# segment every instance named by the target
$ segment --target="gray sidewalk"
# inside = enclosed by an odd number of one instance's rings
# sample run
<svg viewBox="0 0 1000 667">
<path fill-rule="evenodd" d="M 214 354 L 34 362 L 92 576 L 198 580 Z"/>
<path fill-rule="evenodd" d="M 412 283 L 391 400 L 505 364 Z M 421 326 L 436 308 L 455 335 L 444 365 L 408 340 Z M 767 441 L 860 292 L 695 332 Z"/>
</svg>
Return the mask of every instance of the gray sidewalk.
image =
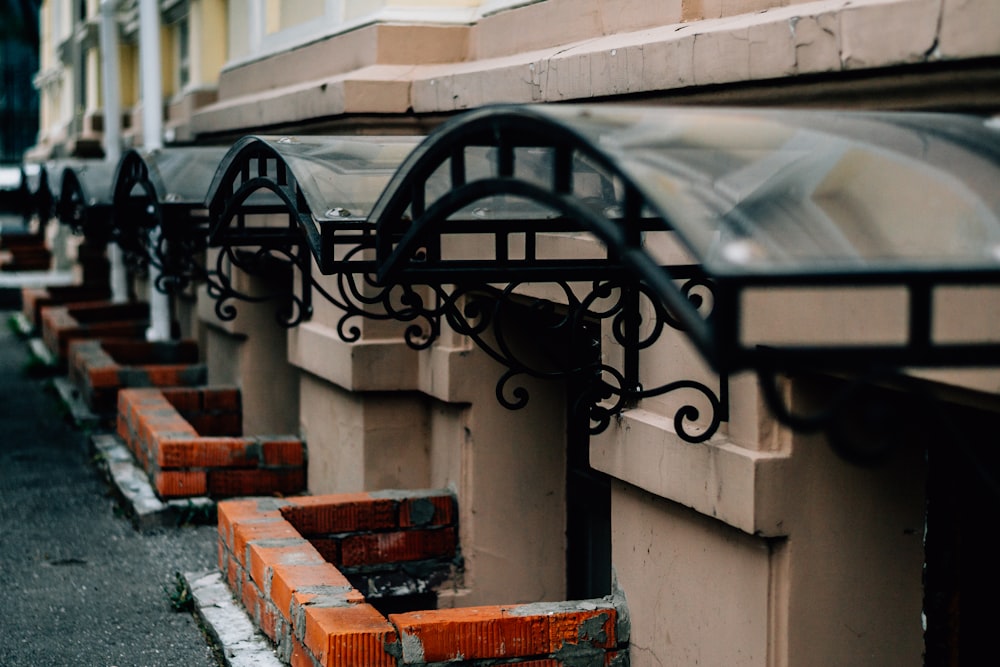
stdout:
<svg viewBox="0 0 1000 667">
<path fill-rule="evenodd" d="M 11 312 L 0 310 L 0 503 L 0 665 L 7 667 L 44 665 L 61 666 L 214 666 L 220 664 L 192 613 L 173 610 L 171 597 L 176 591 L 176 574 L 213 569 L 217 558 L 214 526 L 184 526 L 140 535 L 120 510 L 87 451 L 89 437 L 69 424 L 46 381 L 25 375 L 29 360 L 27 345 L 6 326 Z"/>
</svg>

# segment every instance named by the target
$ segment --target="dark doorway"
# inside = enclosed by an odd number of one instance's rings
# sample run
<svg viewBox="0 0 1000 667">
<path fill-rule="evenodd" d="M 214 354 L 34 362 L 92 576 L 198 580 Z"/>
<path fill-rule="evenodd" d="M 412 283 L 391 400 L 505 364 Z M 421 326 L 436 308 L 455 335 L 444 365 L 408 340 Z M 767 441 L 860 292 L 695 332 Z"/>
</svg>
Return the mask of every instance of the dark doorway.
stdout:
<svg viewBox="0 0 1000 667">
<path fill-rule="evenodd" d="M 942 405 L 934 416 L 934 437 L 928 448 L 928 466 L 925 580 L 925 664 L 930 667 L 989 663 L 995 651 L 997 623 L 1000 619 L 1000 567 L 1000 545 L 995 535 L 1000 515 L 1000 438 L 997 434 L 998 413 Z"/>
<path fill-rule="evenodd" d="M 611 593 L 611 485 L 609 477 L 591 467 L 589 457 L 589 418 L 585 410 L 575 409 L 581 395 L 588 390 L 584 382 L 567 382 L 567 458 L 566 503 L 567 518 L 566 554 L 567 595 L 569 599 L 586 599 L 602 597 Z M 574 347 L 582 367 L 599 360 L 600 349 L 595 325 L 594 330 L 587 329 L 587 339 Z"/>
<path fill-rule="evenodd" d="M 491 294 L 474 312 L 492 312 L 493 334 L 503 342 L 489 341 L 498 349 L 502 349 L 512 371 L 528 373 L 554 380 L 560 378 L 565 380 L 566 408 L 566 560 L 565 564 L 567 599 L 586 599 L 602 597 L 611 593 L 611 486 L 609 477 L 591 468 L 589 459 L 590 419 L 585 407 L 596 389 L 592 381 L 600 365 L 600 322 L 567 315 L 563 308 L 549 301 L 512 299 L 495 301 Z"/>
</svg>

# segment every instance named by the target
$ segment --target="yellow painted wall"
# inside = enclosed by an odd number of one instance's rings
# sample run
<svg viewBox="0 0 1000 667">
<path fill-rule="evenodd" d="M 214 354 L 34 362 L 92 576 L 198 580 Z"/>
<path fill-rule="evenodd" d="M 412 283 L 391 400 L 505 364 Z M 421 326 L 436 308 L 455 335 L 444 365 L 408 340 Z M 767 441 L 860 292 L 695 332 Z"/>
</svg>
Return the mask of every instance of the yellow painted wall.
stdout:
<svg viewBox="0 0 1000 667">
<path fill-rule="evenodd" d="M 171 25 L 160 24 L 160 40 L 162 93 L 165 101 L 176 93 L 176 75 L 177 61 L 175 43 L 175 27 Z"/>
<path fill-rule="evenodd" d="M 122 43 L 119 50 L 121 104 L 124 110 L 135 105 L 138 100 L 138 56 L 138 46 L 134 44 L 128 44 Z"/>
<path fill-rule="evenodd" d="M 220 73 L 226 61 L 228 40 L 227 21 L 227 3 L 223 0 L 192 0 L 191 5 L 189 33 L 191 40 L 190 50 L 191 66 L 191 85 L 217 85 Z"/>
</svg>

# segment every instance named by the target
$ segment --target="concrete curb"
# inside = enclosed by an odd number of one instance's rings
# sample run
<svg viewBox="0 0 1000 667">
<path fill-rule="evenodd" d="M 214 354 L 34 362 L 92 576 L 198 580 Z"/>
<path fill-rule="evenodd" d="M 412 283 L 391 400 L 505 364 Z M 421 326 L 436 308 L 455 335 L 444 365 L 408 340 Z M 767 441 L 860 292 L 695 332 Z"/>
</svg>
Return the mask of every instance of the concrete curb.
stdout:
<svg viewBox="0 0 1000 667">
<path fill-rule="evenodd" d="M 27 287 L 69 286 L 75 284 L 75 278 L 72 271 L 50 270 L 46 271 L 17 271 L 0 273 L 0 288 L 16 290 Z"/>
<path fill-rule="evenodd" d="M 98 427 L 103 420 L 100 416 L 92 412 L 76 387 L 69 379 L 63 376 L 59 376 L 52 379 L 53 385 L 58 394 L 61 401 L 69 412 L 74 424 L 79 428 L 84 429 Z"/>
<path fill-rule="evenodd" d="M 10 318 L 9 323 L 17 335 L 23 338 L 30 338 L 34 332 L 34 326 L 22 312 L 15 312 Z"/>
<path fill-rule="evenodd" d="M 145 531 L 166 527 L 173 527 L 183 523 L 205 523 L 214 522 L 216 505 L 214 500 L 207 497 L 196 497 L 177 500 L 164 501 L 157 497 L 145 472 L 136 463 L 131 452 L 117 435 L 110 434 L 96 434 L 90 438 L 98 466 L 115 489 L 137 530 Z"/>
<path fill-rule="evenodd" d="M 237 604 L 218 570 L 199 573 L 186 573 L 182 575 L 193 597 L 196 612 L 212 640 L 220 647 L 225 664 L 229 667 L 282 667 L 282 664 L 266 639 L 255 627 L 242 607 Z"/>
<path fill-rule="evenodd" d="M 40 337 L 33 337 L 28 340 L 29 351 L 33 360 L 46 368 L 56 372 L 58 369 L 58 360 L 51 352 Z"/>
</svg>

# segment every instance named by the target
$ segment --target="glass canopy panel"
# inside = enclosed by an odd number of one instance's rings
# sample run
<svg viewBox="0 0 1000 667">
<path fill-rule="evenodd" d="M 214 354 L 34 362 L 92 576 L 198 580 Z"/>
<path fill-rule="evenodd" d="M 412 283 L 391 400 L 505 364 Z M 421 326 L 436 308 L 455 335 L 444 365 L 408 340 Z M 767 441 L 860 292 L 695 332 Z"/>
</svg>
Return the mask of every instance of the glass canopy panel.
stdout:
<svg viewBox="0 0 1000 667">
<path fill-rule="evenodd" d="M 941 268 L 1000 268 L 1000 153 L 1000 132 L 995 124 L 967 115 L 706 109 L 641 109 L 621 107 L 544 107 L 538 111 L 566 125 L 606 153 L 638 187 L 709 272 L 718 275 L 846 272 Z"/>
<path fill-rule="evenodd" d="M 64 171 L 71 161 L 63 159 L 55 159 L 47 162 L 44 166 L 49 189 L 54 198 L 58 199 L 60 195 L 62 182 Z"/>
<path fill-rule="evenodd" d="M 160 204 L 172 204 L 203 205 L 217 168 L 229 149 L 218 147 L 190 147 L 188 148 L 165 148 L 143 154 L 143 158 L 149 171 L 149 177 L 156 189 Z"/>
<path fill-rule="evenodd" d="M 24 163 L 24 174 L 29 191 L 33 195 L 39 194 L 40 187 L 47 186 L 47 178 L 44 165 L 36 163 Z"/>
<path fill-rule="evenodd" d="M 104 205 L 110 206 L 112 202 L 112 189 L 114 174 L 116 166 L 102 160 L 87 160 L 85 161 L 73 161 L 59 164 L 60 178 L 64 180 L 66 172 L 72 172 L 80 188 L 81 204 L 85 207 Z M 69 196 L 59 188 L 63 196 Z"/>
<path fill-rule="evenodd" d="M 511 151 L 509 173 L 502 173 L 500 150 L 491 146 L 465 146 L 462 155 L 464 184 L 507 176 L 547 191 L 558 190 L 556 162 L 556 149 L 550 146 L 516 146 Z M 565 187 L 579 201 L 596 212 L 611 218 L 619 218 L 622 214 L 621 184 L 581 153 L 575 152 L 572 159 L 569 179 Z M 464 207 L 450 217 L 455 220 L 541 220 L 559 217 L 557 213 L 545 206 L 525 198 L 505 195 L 494 195 Z M 459 184 L 454 182 L 452 160 L 447 160 L 425 182 L 425 199 L 429 204 L 443 197 Z"/>
<path fill-rule="evenodd" d="M 414 136 L 344 137 L 309 136 L 305 137 L 258 137 L 284 160 L 298 184 L 315 221 L 333 221 L 346 218 L 366 218 L 381 193 L 401 163 L 422 138 Z"/>
</svg>

